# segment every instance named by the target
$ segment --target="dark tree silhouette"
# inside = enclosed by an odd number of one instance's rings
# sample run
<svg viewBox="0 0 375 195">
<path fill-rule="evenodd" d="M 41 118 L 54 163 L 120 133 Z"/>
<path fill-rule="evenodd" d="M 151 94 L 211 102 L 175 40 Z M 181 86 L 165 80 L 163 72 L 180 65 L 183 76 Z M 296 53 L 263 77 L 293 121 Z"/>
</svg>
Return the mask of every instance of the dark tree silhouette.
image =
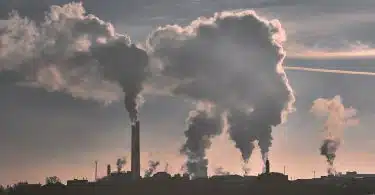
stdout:
<svg viewBox="0 0 375 195">
<path fill-rule="evenodd" d="M 61 184 L 61 180 L 56 176 L 51 176 L 53 177 L 47 177 L 46 180 L 46 185 L 48 185 Z"/>
<path fill-rule="evenodd" d="M 2 195 L 6 193 L 4 186 L 0 185 L 0 195 Z"/>
</svg>

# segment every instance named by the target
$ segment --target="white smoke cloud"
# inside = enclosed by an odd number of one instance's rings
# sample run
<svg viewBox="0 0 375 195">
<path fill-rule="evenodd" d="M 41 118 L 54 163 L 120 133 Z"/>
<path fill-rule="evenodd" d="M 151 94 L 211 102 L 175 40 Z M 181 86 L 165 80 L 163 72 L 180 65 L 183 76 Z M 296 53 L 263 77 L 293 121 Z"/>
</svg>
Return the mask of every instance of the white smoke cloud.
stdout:
<svg viewBox="0 0 375 195">
<path fill-rule="evenodd" d="M 294 95 L 283 69 L 283 61 L 285 54 L 282 45 L 286 38 L 286 34 L 279 21 L 275 20 L 267 20 L 260 17 L 252 10 L 243 10 L 241 11 L 228 11 L 220 12 L 209 18 L 201 17 L 186 26 L 173 25 L 161 27 L 152 33 L 147 41 L 147 48 L 152 57 L 157 59 L 161 75 L 173 80 L 172 94 L 184 96 L 195 100 L 208 101 L 228 112 L 231 139 L 236 142 L 236 147 L 240 149 L 245 162 L 250 157 L 252 148 L 252 141 L 259 140 L 265 160 L 272 140 L 271 128 L 285 121 L 288 113 L 293 111 Z"/>
<path fill-rule="evenodd" d="M 343 130 L 347 127 L 357 125 L 360 121 L 356 118 L 357 110 L 351 107 L 347 108 L 343 105 L 341 97 L 337 95 L 331 99 L 320 98 L 314 101 L 310 111 L 317 116 L 326 118 L 324 125 L 324 130 L 327 138 L 337 138 L 341 139 L 343 136 Z"/>
<path fill-rule="evenodd" d="M 314 101 L 311 108 L 311 112 L 318 117 L 325 119 L 324 125 L 323 130 L 324 128 L 325 137 L 322 144 L 320 148 L 321 155 L 323 155 L 327 158 L 328 166 L 328 174 L 335 174 L 336 172 L 334 168 L 334 161 L 336 157 L 336 153 L 342 141 L 343 137 L 343 133 L 344 129 L 350 126 L 357 125 L 360 121 L 356 118 L 357 110 L 353 108 L 346 108 L 343 104 L 340 96 L 335 96 L 334 98 L 328 99 L 320 98 Z"/>
<path fill-rule="evenodd" d="M 87 14 L 81 3 L 70 3 L 62 6 L 51 6 L 50 11 L 46 16 L 44 21 L 36 23 L 13 13 L 0 33 L 0 70 L 11 70 L 19 72 L 26 77 L 26 85 L 46 88 L 50 91 L 62 91 L 68 93 L 77 98 L 91 99 L 106 103 L 121 100 L 125 94 L 125 104 L 132 121 L 137 120 L 138 107 L 141 102 L 140 94 L 143 89 L 143 83 L 148 76 L 148 57 L 145 51 L 131 44 L 131 40 L 128 36 L 117 33 L 111 23 L 106 22 L 91 14 Z"/>
<path fill-rule="evenodd" d="M 187 96 L 194 99 L 210 101 L 223 107 L 242 107 L 253 108 L 258 102 L 265 101 L 262 97 L 275 94 L 281 107 L 285 107 L 288 111 L 292 110 L 292 105 L 294 98 L 282 67 L 282 61 L 285 55 L 281 45 L 286 39 L 285 32 L 277 20 L 268 21 L 256 15 L 255 11 L 248 10 L 244 11 L 223 12 L 217 13 L 211 18 L 200 18 L 194 21 L 190 25 L 183 27 L 177 25 L 162 27 L 152 33 L 147 41 L 148 51 L 162 63 L 161 74 L 179 83 L 172 89 L 175 94 Z"/>
<path fill-rule="evenodd" d="M 235 116 L 233 112 L 246 113 L 242 123 L 247 124 L 244 129 L 235 129 L 233 123 L 231 131 L 246 135 L 253 135 L 247 132 L 262 132 L 253 134 L 262 146 L 263 155 L 267 154 L 272 141 L 271 128 L 285 121 L 287 114 L 293 110 L 294 96 L 283 68 L 284 51 L 282 45 L 286 39 L 286 34 L 278 20 L 267 20 L 260 17 L 252 10 L 226 11 L 217 13 L 211 18 L 200 17 L 185 28 L 177 25 L 161 27 L 154 31 L 146 42 L 146 47 L 154 62 L 158 62 L 159 66 L 150 70 L 164 81 L 164 89 L 169 89 L 171 94 L 185 96 L 198 101 L 207 101 L 224 111 L 229 112 L 228 116 Z M 52 6 L 44 22 L 36 24 L 15 14 L 9 19 L 1 34 L 0 70 L 15 70 L 26 76 L 29 85 L 42 87 L 52 91 L 63 91 L 71 94 L 75 97 L 92 99 L 109 102 L 121 99 L 124 91 L 126 95 L 125 102 L 132 121 L 136 120 L 139 95 L 143 88 L 143 83 L 148 75 L 147 69 L 148 57 L 144 51 L 132 45 L 129 37 L 116 33 L 112 24 L 101 20 L 93 15 L 87 14 L 81 4 L 72 3 L 62 6 Z M 239 144 L 249 148 L 252 138 L 238 140 L 230 137 L 235 141 L 249 144 Z"/>
<path fill-rule="evenodd" d="M 76 3 L 72 3 L 61 6 L 52 6 L 43 23 L 37 25 L 32 21 L 25 18 L 21 18 L 17 13 L 13 13 L 7 21 L 0 35 L 1 44 L 0 57 L 0 70 L 14 70 L 23 73 L 31 85 L 42 87 L 52 91 L 66 91 L 76 97 L 91 99 L 95 99 L 101 101 L 114 101 L 120 99 L 122 95 L 121 90 L 116 84 L 102 79 L 100 73 L 100 68 L 99 64 L 93 61 L 82 61 L 78 64 L 75 58 L 76 52 L 88 51 L 90 47 L 97 46 L 100 44 L 97 40 L 104 40 L 109 41 L 121 38 L 127 42 L 131 41 L 125 36 L 116 35 L 112 24 L 103 21 L 92 15 L 87 15 L 81 4 Z"/>
</svg>

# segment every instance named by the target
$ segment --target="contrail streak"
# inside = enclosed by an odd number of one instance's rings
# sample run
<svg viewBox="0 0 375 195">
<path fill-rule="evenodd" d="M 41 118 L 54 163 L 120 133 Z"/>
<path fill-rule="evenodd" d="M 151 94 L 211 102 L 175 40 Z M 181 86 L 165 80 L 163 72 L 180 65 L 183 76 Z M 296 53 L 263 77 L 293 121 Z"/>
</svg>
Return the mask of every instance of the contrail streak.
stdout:
<svg viewBox="0 0 375 195">
<path fill-rule="evenodd" d="M 371 72 L 353 71 L 340 70 L 330 69 L 313 68 L 299 67 L 284 66 L 284 69 L 287 70 L 307 71 L 312 72 L 323 72 L 328 73 L 345 74 L 358 75 L 375 76 L 375 72 Z"/>
</svg>

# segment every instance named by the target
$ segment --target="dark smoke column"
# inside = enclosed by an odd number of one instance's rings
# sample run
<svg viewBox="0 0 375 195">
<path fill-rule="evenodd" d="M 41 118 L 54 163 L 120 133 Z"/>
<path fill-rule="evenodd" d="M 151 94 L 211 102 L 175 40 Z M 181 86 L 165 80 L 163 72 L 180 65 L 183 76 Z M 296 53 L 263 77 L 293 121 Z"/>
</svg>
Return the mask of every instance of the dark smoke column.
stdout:
<svg viewBox="0 0 375 195">
<path fill-rule="evenodd" d="M 193 179 L 201 177 L 207 177 L 207 172 L 208 160 L 206 157 L 206 151 L 210 148 L 211 144 L 211 139 L 222 132 L 221 118 L 220 114 L 215 113 L 209 108 L 198 108 L 195 110 L 191 111 L 188 120 L 188 129 L 184 132 L 187 139 L 185 143 L 180 150 L 181 154 L 187 155 L 186 167 L 188 172 Z"/>
<path fill-rule="evenodd" d="M 234 141 L 235 145 L 235 146 L 241 153 L 243 161 L 247 164 L 252 154 L 253 149 L 255 148 L 254 143 L 255 140 L 257 140 L 256 132 L 254 131 L 250 131 L 249 127 L 252 122 L 249 118 L 250 118 L 249 114 L 238 110 L 231 110 L 227 116 L 228 122 L 230 125 L 228 129 L 229 137 Z"/>
<path fill-rule="evenodd" d="M 102 65 L 106 65 L 104 69 L 104 75 L 106 78 L 110 78 L 119 83 L 122 89 L 125 94 L 125 98 L 124 102 L 130 118 L 132 131 L 131 134 L 131 170 L 133 175 L 133 179 L 137 179 L 140 178 L 140 123 L 138 117 L 138 106 L 137 99 L 143 88 L 143 83 L 146 79 L 148 75 L 146 70 L 149 61 L 147 53 L 143 50 L 138 48 L 133 44 L 129 46 L 126 42 L 118 41 L 106 47 L 101 47 L 93 51 L 94 56 Z"/>
<path fill-rule="evenodd" d="M 149 59 L 147 53 L 143 50 L 138 48 L 133 44 L 129 45 L 125 42 L 117 41 L 112 44 L 108 44 L 108 46 L 103 46 L 93 50 L 93 55 L 100 63 L 103 67 L 104 77 L 119 83 L 122 89 L 125 94 L 125 101 L 124 99 L 125 106 L 129 114 L 130 120 L 133 125 L 137 122 L 138 118 L 138 108 L 137 99 L 139 95 L 143 88 L 143 83 L 146 79 L 148 75 L 147 68 Z"/>
<path fill-rule="evenodd" d="M 233 109 L 229 111 L 228 116 L 227 114 L 228 119 L 229 127 L 228 131 L 231 139 L 235 142 L 235 146 L 240 150 L 244 163 L 248 163 L 250 157 L 254 148 L 254 141 L 257 140 L 260 148 L 263 162 L 264 166 L 268 157 L 268 153 L 270 148 L 272 144 L 272 127 L 276 126 L 282 122 L 282 113 L 284 108 L 282 104 L 277 104 L 277 100 L 268 99 L 264 98 L 263 101 L 267 102 L 267 104 L 263 104 L 259 103 L 254 106 L 254 110 L 250 112 L 247 112 Z"/>
<path fill-rule="evenodd" d="M 320 154 L 326 157 L 328 165 L 329 165 L 328 170 L 328 175 L 335 175 L 336 173 L 336 172 L 334 168 L 334 161 L 336 157 L 336 152 L 340 144 L 340 142 L 341 141 L 328 138 L 324 140 L 320 149 Z"/>
</svg>

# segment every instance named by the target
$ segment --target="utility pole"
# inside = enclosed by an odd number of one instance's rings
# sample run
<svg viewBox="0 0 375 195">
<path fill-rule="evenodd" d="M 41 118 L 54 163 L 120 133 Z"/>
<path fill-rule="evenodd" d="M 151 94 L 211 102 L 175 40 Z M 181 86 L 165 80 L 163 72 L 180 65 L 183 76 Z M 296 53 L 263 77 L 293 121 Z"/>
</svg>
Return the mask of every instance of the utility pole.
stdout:
<svg viewBox="0 0 375 195">
<path fill-rule="evenodd" d="M 316 178 L 315 171 L 316 170 L 313 171 L 314 177 L 315 178 Z"/>
<path fill-rule="evenodd" d="M 98 162 L 96 159 L 95 164 L 95 181 L 97 181 L 97 172 Z"/>
</svg>

